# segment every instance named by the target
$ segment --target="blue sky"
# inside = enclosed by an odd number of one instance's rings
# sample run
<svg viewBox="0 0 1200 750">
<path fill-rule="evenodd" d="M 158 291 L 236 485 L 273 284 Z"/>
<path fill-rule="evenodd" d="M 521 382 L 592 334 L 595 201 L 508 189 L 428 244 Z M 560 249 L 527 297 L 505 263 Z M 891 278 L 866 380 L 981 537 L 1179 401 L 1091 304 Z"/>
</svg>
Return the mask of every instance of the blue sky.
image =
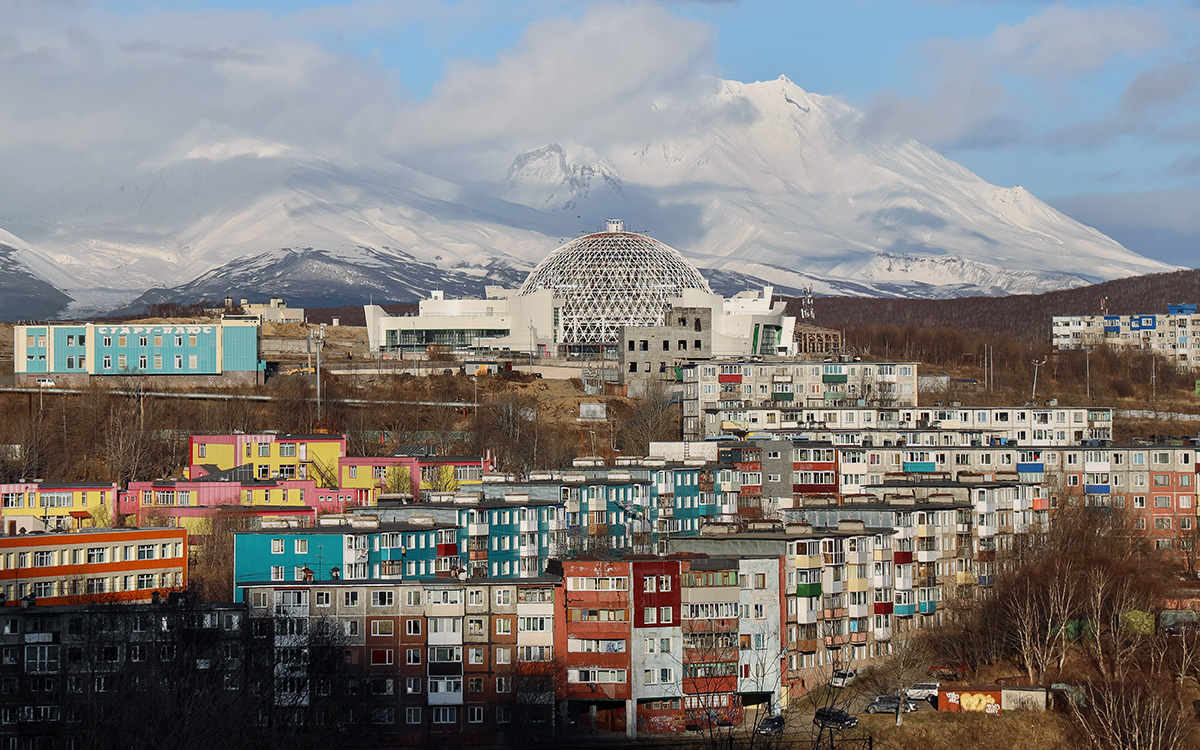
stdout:
<svg viewBox="0 0 1200 750">
<path fill-rule="evenodd" d="M 170 3 L 0 0 L 0 89 L 9 111 L 0 110 L 0 167 L 11 173 L 66 161 L 71 148 L 134 161 L 177 136 L 196 120 L 207 119 L 328 151 L 361 152 L 365 144 L 399 159 L 460 138 L 462 152 L 479 155 L 478 169 L 487 170 L 489 152 L 512 154 L 524 130 L 538 130 L 520 117 L 569 90 L 572 82 L 554 74 L 559 61 L 575 54 L 628 85 L 596 90 L 598 99 L 685 89 L 694 74 L 747 81 L 787 77 L 811 92 L 838 96 L 863 111 L 868 125 L 882 135 L 920 139 L 997 185 L 1018 185 L 1143 254 L 1183 265 L 1200 267 L 1200 3 L 1193 0 L 1146 2 L 1038 2 L 1018 0 L 682 0 L 658 2 L 366 0 L 348 3 L 179 1 Z M 555 43 L 610 26 L 631 37 L 634 44 L 579 51 Z M 514 112 L 485 113 L 471 107 L 472 94 L 497 85 L 512 96 Z M 587 131 L 562 133 L 561 139 L 618 137 L 590 124 Z M 49 116 L 70 113 L 73 127 Z"/>
</svg>

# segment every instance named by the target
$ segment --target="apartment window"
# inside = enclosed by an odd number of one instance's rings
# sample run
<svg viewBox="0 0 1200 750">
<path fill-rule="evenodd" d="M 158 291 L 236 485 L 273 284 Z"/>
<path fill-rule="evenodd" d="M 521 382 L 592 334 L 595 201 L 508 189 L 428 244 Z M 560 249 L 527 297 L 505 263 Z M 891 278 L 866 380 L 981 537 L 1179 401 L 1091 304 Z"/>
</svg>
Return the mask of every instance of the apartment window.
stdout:
<svg viewBox="0 0 1200 750">
<path fill-rule="evenodd" d="M 348 620 L 344 622 L 344 632 L 347 637 L 357 637 L 360 633 L 360 624 L 358 620 Z"/>
<path fill-rule="evenodd" d="M 406 606 L 411 607 L 417 607 L 421 606 L 422 592 L 416 589 L 411 589 L 406 592 Z"/>
<path fill-rule="evenodd" d="M 495 651 L 497 664 L 507 664 L 511 663 L 511 648 L 496 648 Z"/>
<path fill-rule="evenodd" d="M 496 605 L 507 606 L 511 604 L 511 589 L 505 588 L 495 590 L 495 601 Z"/>
<path fill-rule="evenodd" d="M 497 618 L 495 621 L 495 635 L 509 635 L 512 631 L 512 622 L 510 618 Z"/>
<path fill-rule="evenodd" d="M 283 554 L 284 550 L 285 540 L 281 539 L 271 539 L 271 550 L 272 554 Z"/>
<path fill-rule="evenodd" d="M 271 566 L 271 581 L 281 581 L 285 579 L 285 566 Z"/>
<path fill-rule="evenodd" d="M 390 620 L 371 620 L 371 626 L 372 636 L 392 636 L 394 633 L 394 622 Z"/>
<path fill-rule="evenodd" d="M 484 649 L 481 647 L 472 647 L 468 649 L 468 664 L 479 665 L 484 664 Z"/>
<path fill-rule="evenodd" d="M 394 605 L 394 592 L 389 590 L 376 590 L 372 592 L 372 606 L 383 607 L 389 607 Z"/>
<path fill-rule="evenodd" d="M 343 602 L 344 606 L 351 607 L 356 607 L 359 603 L 359 591 L 344 591 Z"/>
<path fill-rule="evenodd" d="M 433 723 L 438 724 L 450 724 L 456 722 L 456 707 L 452 706 L 437 706 L 432 708 Z"/>
<path fill-rule="evenodd" d="M 467 719 L 468 723 L 482 723 L 484 719 L 483 706 L 467 706 Z"/>
<path fill-rule="evenodd" d="M 421 664 L 421 649 L 417 648 L 415 649 L 411 648 L 406 650 L 406 664 L 411 665 L 417 665 Z"/>
<path fill-rule="evenodd" d="M 304 539 L 298 539 L 294 541 L 294 554 L 308 554 L 308 540 Z"/>
<path fill-rule="evenodd" d="M 659 610 L 659 622 L 662 624 L 670 624 L 673 620 L 673 610 L 669 607 L 661 607 Z"/>
<path fill-rule="evenodd" d="M 416 635 L 420 635 L 422 631 L 421 624 L 421 620 L 417 619 L 406 619 L 406 634 L 411 636 Z"/>
<path fill-rule="evenodd" d="M 496 693 L 507 693 L 511 692 L 511 677 L 496 677 Z"/>
<path fill-rule="evenodd" d="M 331 593 L 327 591 L 318 591 L 315 595 L 316 606 L 331 606 Z"/>
</svg>

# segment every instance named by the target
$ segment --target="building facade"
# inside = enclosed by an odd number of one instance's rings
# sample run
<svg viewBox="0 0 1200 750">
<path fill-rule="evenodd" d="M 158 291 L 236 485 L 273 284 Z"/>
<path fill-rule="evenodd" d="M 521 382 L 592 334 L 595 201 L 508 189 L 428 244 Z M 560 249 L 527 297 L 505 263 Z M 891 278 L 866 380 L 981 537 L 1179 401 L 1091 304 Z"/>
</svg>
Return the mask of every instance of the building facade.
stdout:
<svg viewBox="0 0 1200 750">
<path fill-rule="evenodd" d="M 116 377 L 135 376 L 159 381 L 164 384 L 185 382 L 236 385 L 253 385 L 261 382 L 266 365 L 259 356 L 257 323 L 252 321 L 213 321 L 204 323 L 102 325 L 78 324 L 19 325 L 14 328 L 14 370 L 18 385 L 31 385 L 39 378 L 51 377 L 58 385 L 83 385 L 93 376 Z"/>
</svg>

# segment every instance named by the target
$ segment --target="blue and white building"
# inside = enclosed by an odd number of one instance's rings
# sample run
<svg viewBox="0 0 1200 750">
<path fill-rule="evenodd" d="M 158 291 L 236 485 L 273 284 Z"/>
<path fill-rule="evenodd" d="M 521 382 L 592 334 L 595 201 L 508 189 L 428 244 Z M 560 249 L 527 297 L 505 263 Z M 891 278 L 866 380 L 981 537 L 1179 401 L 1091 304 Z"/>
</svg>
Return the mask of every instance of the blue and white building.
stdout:
<svg viewBox="0 0 1200 750">
<path fill-rule="evenodd" d="M 1052 342 L 1055 349 L 1061 351 L 1088 349 L 1099 346 L 1121 349 L 1134 349 L 1155 351 L 1185 369 L 1200 369 L 1200 336 L 1192 336 L 1192 331 L 1200 332 L 1200 310 L 1196 304 L 1169 304 L 1166 313 L 1110 315 L 1056 316 L 1052 318 Z"/>
</svg>

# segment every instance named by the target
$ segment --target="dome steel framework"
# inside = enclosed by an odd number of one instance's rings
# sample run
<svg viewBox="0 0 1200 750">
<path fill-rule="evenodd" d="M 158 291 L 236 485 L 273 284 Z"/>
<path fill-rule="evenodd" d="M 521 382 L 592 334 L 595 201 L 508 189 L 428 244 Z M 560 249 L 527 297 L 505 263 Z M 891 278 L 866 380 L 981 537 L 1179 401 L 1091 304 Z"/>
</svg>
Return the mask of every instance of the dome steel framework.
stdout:
<svg viewBox="0 0 1200 750">
<path fill-rule="evenodd" d="M 620 220 L 609 220 L 608 231 L 580 237 L 554 250 L 529 274 L 518 294 L 525 295 L 548 288 L 561 304 L 559 319 L 559 342 L 570 344 L 603 344 L 617 342 L 621 326 L 661 325 L 667 300 L 680 296 L 684 289 L 711 290 L 699 271 L 676 250 L 647 236 L 624 231 Z"/>
</svg>

